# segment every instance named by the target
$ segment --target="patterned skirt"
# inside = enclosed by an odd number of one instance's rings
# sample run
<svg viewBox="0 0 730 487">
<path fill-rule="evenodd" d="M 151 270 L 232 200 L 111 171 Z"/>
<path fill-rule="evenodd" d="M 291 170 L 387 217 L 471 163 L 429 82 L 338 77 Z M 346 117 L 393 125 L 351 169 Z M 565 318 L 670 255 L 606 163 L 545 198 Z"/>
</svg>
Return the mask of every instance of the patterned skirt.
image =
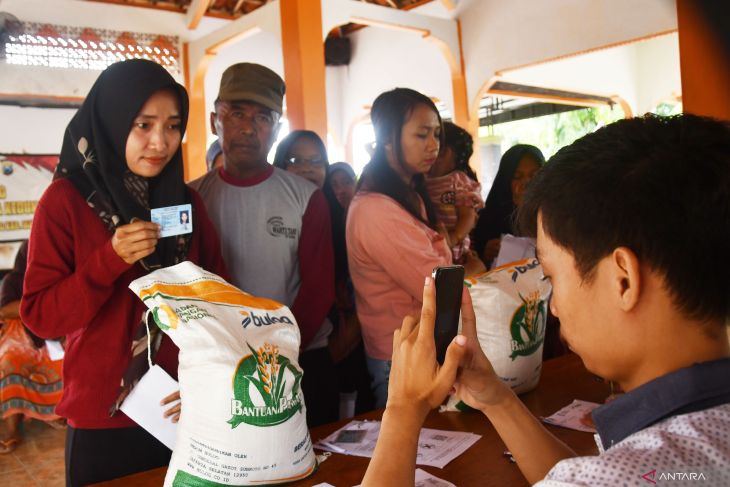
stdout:
<svg viewBox="0 0 730 487">
<path fill-rule="evenodd" d="M 6 320 L 0 329 L 0 417 L 4 418 L 19 413 L 29 417 L 44 421 L 54 420 L 60 418 L 53 413 L 62 396 L 62 360 L 52 362 L 45 347 L 39 349 L 35 347 L 30 337 L 26 332 L 20 320 Z"/>
</svg>

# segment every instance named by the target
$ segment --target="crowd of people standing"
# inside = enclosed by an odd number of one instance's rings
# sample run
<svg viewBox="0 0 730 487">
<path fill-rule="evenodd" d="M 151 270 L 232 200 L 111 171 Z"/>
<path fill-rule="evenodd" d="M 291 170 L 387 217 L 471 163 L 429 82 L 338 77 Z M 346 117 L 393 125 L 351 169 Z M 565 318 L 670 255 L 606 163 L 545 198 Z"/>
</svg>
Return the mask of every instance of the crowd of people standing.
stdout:
<svg viewBox="0 0 730 487">
<path fill-rule="evenodd" d="M 416 91 L 400 87 L 379 95 L 370 110 L 376 139 L 373 156 L 358 180 L 349 163 L 330 164 L 325 145 L 314 131 L 295 130 L 279 143 L 272 165 L 266 159 L 278 135 L 286 86 L 278 75 L 261 64 L 238 63 L 225 70 L 209 121 L 217 140 L 207 153 L 208 173 L 187 185 L 183 180 L 181 142 L 188 119 L 188 94 L 162 67 L 146 60 L 129 60 L 111 66 L 101 74 L 66 130 L 58 168 L 34 215 L 20 315 L 30 331 L 44 338 L 65 337 L 64 393 L 54 413 L 67 419 L 66 466 L 67 484 L 76 487 L 168 464 L 171 451 L 118 410 L 118 405 L 145 370 L 147 352 L 174 378 L 177 374 L 177 349 L 164 334 L 144 346 L 144 306 L 127 287 L 131 281 L 153 270 L 189 260 L 221 276 L 250 294 L 273 299 L 291 308 L 302 336 L 299 363 L 304 373 L 302 388 L 310 427 L 388 404 L 394 338 L 405 316 L 417 314 L 424 305 L 423 279 L 436 267 L 460 262 L 468 275 L 486 271 L 498 255 L 502 234 L 518 233 L 512 217 L 522 204 L 528 183 L 546 163 L 538 148 L 521 144 L 506 151 L 486 201 L 481 200 L 481 186 L 468 163 L 473 151 L 472 135 L 452 123 L 444 123 L 432 99 Z M 150 208 L 190 204 L 192 232 L 160 239 L 158 224 L 150 222 Z M 174 422 L 181 409 L 178 393 L 165 398 L 166 413 Z"/>
<path fill-rule="evenodd" d="M 359 182 L 349 163 L 329 164 L 326 147 L 316 132 L 296 130 L 280 141 L 272 165 L 266 159 L 279 131 L 286 86 L 278 75 L 264 66 L 248 63 L 234 64 L 224 72 L 209 121 L 217 139 L 207 152 L 208 174 L 187 185 L 183 182 L 181 144 L 188 118 L 188 93 L 160 65 L 136 59 L 115 64 L 101 74 L 67 128 L 54 181 L 40 200 L 31 234 L 20 315 L 27 330 L 42 337 L 65 337 L 64 393 L 53 413 L 67 418 L 66 472 L 69 485 L 80 485 L 166 464 L 170 452 L 117 408 L 144 371 L 142 304 L 126 288 L 131 281 L 152 270 L 188 259 L 227 279 L 248 293 L 277 300 L 291 308 L 301 333 L 300 365 L 305 372 L 302 387 L 311 427 L 386 405 L 391 339 L 403 316 L 420 308 L 420 279 L 437 266 L 461 261 L 472 274 L 485 268 L 469 247 L 469 235 L 482 205 L 477 179 L 467 164 L 473 148 L 470 135 L 452 124 L 445 127 L 431 99 L 415 91 L 401 88 L 382 94 L 371 111 L 377 138 L 374 155 Z M 150 221 L 150 209 L 191 203 L 191 214 L 181 212 L 180 223 L 193 231 L 171 238 L 160 238 L 158 226 Z M 150 343 L 155 361 L 176 378 L 177 350 L 164 335 Z M 179 394 L 166 398 L 173 421 L 180 415 Z M 6 448 L 11 451 L 19 439 L 13 428 Z"/>
</svg>

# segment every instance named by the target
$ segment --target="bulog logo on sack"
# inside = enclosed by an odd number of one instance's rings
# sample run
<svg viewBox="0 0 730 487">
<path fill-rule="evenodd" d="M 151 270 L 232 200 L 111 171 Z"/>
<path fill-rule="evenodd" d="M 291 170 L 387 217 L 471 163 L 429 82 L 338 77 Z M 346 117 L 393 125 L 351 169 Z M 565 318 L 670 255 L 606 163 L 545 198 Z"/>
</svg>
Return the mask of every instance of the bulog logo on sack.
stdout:
<svg viewBox="0 0 730 487">
<path fill-rule="evenodd" d="M 517 265 L 512 268 L 512 273 L 511 278 L 513 282 L 517 282 L 520 275 L 524 274 L 528 271 L 540 265 L 538 259 L 533 259 L 527 262 L 522 265 Z"/>
<path fill-rule="evenodd" d="M 243 358 L 239 363 L 234 374 L 233 387 L 234 399 L 231 400 L 231 412 L 233 416 L 228 422 L 234 428 L 243 423 L 255 426 L 267 427 L 284 423 L 302 409 L 302 401 L 300 391 L 300 385 L 303 374 L 291 362 L 287 357 L 280 355 L 277 347 L 265 342 L 257 351 L 247 343 L 252 354 Z M 287 394 L 287 384 L 293 384 Z"/>
<path fill-rule="evenodd" d="M 513 361 L 519 356 L 529 356 L 537 350 L 544 340 L 546 316 L 546 301 L 540 299 L 540 293 L 538 291 L 528 294 L 526 298 L 519 294 L 519 296 L 523 303 L 514 313 L 510 323 L 510 333 L 512 338 L 511 345 L 512 352 L 510 357 Z"/>
<path fill-rule="evenodd" d="M 268 219 L 267 224 L 267 230 L 269 234 L 275 237 L 283 236 L 283 237 L 291 239 L 297 239 L 298 229 L 296 228 L 284 226 L 283 218 L 279 216 L 275 216 Z"/>
<path fill-rule="evenodd" d="M 257 327 L 265 326 L 275 324 L 286 324 L 293 325 L 294 323 L 286 316 L 273 316 L 268 313 L 260 314 L 258 315 L 252 312 L 244 311 L 239 312 L 243 317 L 241 324 L 244 329 L 252 324 Z"/>
</svg>

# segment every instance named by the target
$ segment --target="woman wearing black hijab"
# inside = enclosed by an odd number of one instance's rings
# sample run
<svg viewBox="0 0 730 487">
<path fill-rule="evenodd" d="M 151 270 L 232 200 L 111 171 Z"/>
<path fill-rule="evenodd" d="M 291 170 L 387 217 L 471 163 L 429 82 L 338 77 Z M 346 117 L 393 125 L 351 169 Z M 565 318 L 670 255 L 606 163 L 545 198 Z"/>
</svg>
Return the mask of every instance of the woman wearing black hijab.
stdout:
<svg viewBox="0 0 730 487">
<path fill-rule="evenodd" d="M 188 99 L 184 88 L 161 66 L 146 60 L 131 60 L 112 65 L 102 72 L 66 130 L 55 179 L 38 203 L 31 232 L 21 314 L 28 327 L 41 337 L 67 336 L 64 369 L 64 395 L 56 410 L 69 424 L 66 442 L 66 485 L 75 486 L 106 480 L 168 464 L 171 451 L 119 411 L 117 406 L 147 368 L 147 342 L 144 323 L 145 306 L 127 287 L 131 281 L 155 269 L 189 260 L 213 272 L 226 276 L 217 236 L 198 194 L 185 186 L 180 145 L 188 115 Z M 150 209 L 192 203 L 192 233 L 159 239 L 159 227 L 150 221 Z M 165 334 L 150 336 L 152 360 L 176 379 L 178 350 Z M 164 412 L 164 416 L 178 417 L 179 405 Z"/>
<path fill-rule="evenodd" d="M 501 235 L 510 234 L 514 232 L 512 222 L 515 209 L 521 203 L 523 194 L 530 180 L 545 163 L 544 156 L 538 148 L 532 145 L 520 144 L 512 147 L 504 153 L 501 159 L 498 171 L 482 211 L 472 234 L 472 248 L 479 256 L 487 267 L 497 257 L 500 247 Z"/>
</svg>

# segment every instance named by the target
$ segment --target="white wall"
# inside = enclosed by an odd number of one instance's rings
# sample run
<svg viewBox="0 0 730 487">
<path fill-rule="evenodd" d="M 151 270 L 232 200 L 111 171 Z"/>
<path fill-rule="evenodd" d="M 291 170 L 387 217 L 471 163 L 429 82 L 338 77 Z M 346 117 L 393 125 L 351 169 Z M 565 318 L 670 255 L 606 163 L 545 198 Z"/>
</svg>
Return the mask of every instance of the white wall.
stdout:
<svg viewBox="0 0 730 487">
<path fill-rule="evenodd" d="M 505 81 L 534 86 L 586 93 L 602 96 L 620 95 L 626 100 L 635 112 L 637 104 L 637 88 L 635 50 L 633 45 L 597 51 L 591 53 L 509 71 L 503 74 L 502 79 Z"/>
<path fill-rule="evenodd" d="M 366 111 L 364 107 L 369 106 L 380 93 L 396 87 L 407 87 L 420 91 L 428 96 L 437 98 L 453 110 L 453 102 L 450 69 L 445 59 L 436 47 L 415 33 L 376 27 L 369 27 L 356 32 L 351 36 L 352 46 L 352 56 L 350 66 L 337 68 L 342 74 L 341 98 L 339 104 L 342 118 L 341 133 L 346 134 L 350 124 Z"/>
<path fill-rule="evenodd" d="M 676 32 L 624 45 L 618 46 L 549 62 L 507 71 L 502 74 L 502 80 L 528 85 L 567 90 L 604 96 L 620 96 L 629 104 L 635 116 L 651 111 L 659 101 L 681 92 L 681 85 L 679 61 L 678 36 Z"/>
<path fill-rule="evenodd" d="M 457 16 L 461 24 L 469 103 L 474 103 L 480 89 L 498 71 L 537 62 L 667 31 L 677 29 L 676 8 L 674 0 L 566 0 L 535 1 L 531 0 L 461 0 L 457 7 Z"/>
<path fill-rule="evenodd" d="M 188 31 L 183 14 L 158 10 L 75 0 L 0 0 L 0 11 L 11 13 L 23 21 L 166 35 L 180 37 L 181 41 L 197 38 L 225 24 L 226 20 L 204 18 L 196 31 Z M 3 122 L 3 129 L 0 133 L 0 152 L 56 153 L 60 151 L 63 131 L 76 110 L 23 108 L 2 105 L 0 109 L 0 118 Z M 0 63 L 0 95 L 42 95 L 66 97 L 84 97 L 100 72 L 40 67 L 16 66 Z"/>
<path fill-rule="evenodd" d="M 344 114 L 342 108 L 342 103 L 345 98 L 345 91 L 348 81 L 348 68 L 345 66 L 326 66 L 326 96 L 328 125 L 330 133 L 335 139 L 340 154 L 344 154 L 344 146 L 346 142 L 347 130 Z M 327 147 L 332 152 L 333 148 Z"/>
<path fill-rule="evenodd" d="M 681 95 L 681 83 L 678 36 L 676 33 L 636 44 L 637 99 L 637 114 L 642 114 L 653 109 L 660 101 Z"/>
<path fill-rule="evenodd" d="M 211 62 L 205 77 L 205 90 L 206 106 L 212 109 L 213 103 L 218 93 L 222 72 L 231 65 L 242 62 L 258 63 L 271 69 L 283 78 L 284 72 L 281 41 L 269 32 L 263 31 L 223 48 Z"/>
<path fill-rule="evenodd" d="M 31 154 L 56 154 L 60 153 L 64 132 L 66 127 L 76 111 L 75 109 L 55 109 L 8 106 L 0 106 L 0 118 L 3 122 L 3 130 L 0 130 L 0 153 Z"/>
</svg>

